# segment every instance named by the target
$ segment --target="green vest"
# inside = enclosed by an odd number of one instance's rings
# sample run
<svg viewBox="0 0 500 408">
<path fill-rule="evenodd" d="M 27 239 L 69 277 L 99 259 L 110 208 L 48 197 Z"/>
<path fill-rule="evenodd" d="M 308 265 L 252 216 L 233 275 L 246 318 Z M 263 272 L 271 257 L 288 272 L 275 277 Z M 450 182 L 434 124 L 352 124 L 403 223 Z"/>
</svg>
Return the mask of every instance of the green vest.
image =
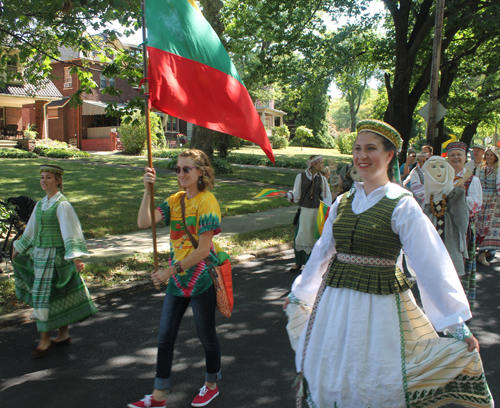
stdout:
<svg viewBox="0 0 500 408">
<path fill-rule="evenodd" d="M 67 200 L 63 195 L 55 204 L 45 211 L 42 211 L 41 207 L 42 207 L 41 203 L 38 204 L 36 210 L 35 215 L 38 226 L 38 231 L 33 245 L 40 248 L 45 248 L 64 247 L 64 241 L 60 229 L 59 222 L 57 216 L 57 209 L 60 203 Z"/>
<path fill-rule="evenodd" d="M 389 187 L 386 195 L 376 204 L 361 214 L 355 214 L 352 210 L 352 202 L 354 198 L 355 190 L 344 195 L 338 207 L 337 216 L 332 228 L 336 244 L 336 249 L 338 253 L 352 254 L 387 259 L 396 261 L 400 253 L 402 246 L 398 235 L 393 232 L 391 225 L 392 214 L 396 206 L 402 197 L 408 194 L 397 191 L 397 196 L 391 196 L 395 191 Z M 329 287 L 342 288 L 347 288 L 362 292 L 376 294 L 390 294 L 402 292 L 411 288 L 411 284 L 397 266 L 383 266 L 363 265 L 344 263 L 335 258 L 331 266 L 326 283 Z"/>
</svg>

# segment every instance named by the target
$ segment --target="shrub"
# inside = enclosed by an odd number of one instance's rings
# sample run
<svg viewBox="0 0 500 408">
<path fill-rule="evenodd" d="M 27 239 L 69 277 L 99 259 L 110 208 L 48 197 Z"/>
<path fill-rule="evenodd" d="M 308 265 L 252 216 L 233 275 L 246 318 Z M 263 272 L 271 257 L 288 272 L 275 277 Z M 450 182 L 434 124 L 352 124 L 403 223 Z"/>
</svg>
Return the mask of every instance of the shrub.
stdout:
<svg viewBox="0 0 500 408">
<path fill-rule="evenodd" d="M 40 151 L 39 155 L 51 158 L 59 158 L 66 159 L 78 157 L 89 157 L 91 156 L 88 152 L 71 149 L 44 149 Z"/>
<path fill-rule="evenodd" d="M 231 154 L 225 159 L 229 162 L 235 164 L 251 165 L 262 166 L 268 166 L 272 167 L 273 165 L 267 157 L 258 155 L 246 154 Z M 307 168 L 307 162 L 301 159 L 284 158 L 286 159 L 276 159 L 274 167 L 281 167 L 288 168 L 303 169 Z"/>
<path fill-rule="evenodd" d="M 9 218 L 9 217 L 15 213 L 12 209 L 9 209 L 2 205 L 0 205 L 0 218 L 5 219 Z M 7 233 L 9 228 L 9 224 L 5 223 L 1 222 L 3 223 L 0 223 L 0 235 L 4 237 Z M 1 201 L 6 202 L 7 200 L 6 198 L 2 198 Z M 3 150 L 5 149 L 0 149 L 0 151 Z"/>
<path fill-rule="evenodd" d="M 154 150 L 152 154 L 154 156 L 152 157 L 165 158 L 174 158 L 176 161 L 180 152 L 184 150 L 185 149 L 160 149 L 158 150 Z"/>
<path fill-rule="evenodd" d="M 9 148 L 3 148 L 1 149 L 0 150 L 0 157 L 3 158 L 27 158 L 25 159 L 37 158 L 38 156 L 37 154 L 33 152 L 29 152 L 21 149 Z"/>
<path fill-rule="evenodd" d="M 46 139 L 38 141 L 37 140 L 35 147 L 33 151 L 39 155 L 42 150 L 51 149 L 69 149 L 70 147 L 64 142 L 59 141 L 50 139 Z"/>
<path fill-rule="evenodd" d="M 285 137 L 288 141 L 290 138 L 290 133 L 289 129 L 287 125 L 282 125 L 278 127 L 274 127 L 272 130 L 273 136 L 278 136 Z"/>
<path fill-rule="evenodd" d="M 234 172 L 231 164 L 226 160 L 222 159 L 218 157 L 214 157 L 212 161 L 211 160 L 211 164 L 215 171 L 215 174 L 219 175 L 222 174 L 229 174 Z"/>
<path fill-rule="evenodd" d="M 287 148 L 289 144 L 287 138 L 283 136 L 271 136 L 270 135 L 269 140 L 273 149 L 285 149 Z"/>
<path fill-rule="evenodd" d="M 300 146 L 302 147 L 305 140 L 313 137 L 313 131 L 305 126 L 301 126 L 296 129 L 295 134 L 295 139 L 299 139 L 297 140 L 301 142 Z"/>
<path fill-rule="evenodd" d="M 126 154 L 135 155 L 139 155 L 146 148 L 147 130 L 145 117 L 139 112 L 135 112 L 130 116 L 124 116 L 119 130 L 121 135 L 121 140 L 124 146 Z M 164 148 L 164 140 L 160 117 L 153 113 L 150 114 L 151 130 L 151 139 L 153 147 L 159 147 L 159 138 L 162 142 Z"/>
<path fill-rule="evenodd" d="M 336 140 L 337 146 L 341 154 L 352 154 L 352 151 L 354 143 L 356 139 L 356 132 L 353 132 L 349 133 L 340 133 Z"/>
</svg>

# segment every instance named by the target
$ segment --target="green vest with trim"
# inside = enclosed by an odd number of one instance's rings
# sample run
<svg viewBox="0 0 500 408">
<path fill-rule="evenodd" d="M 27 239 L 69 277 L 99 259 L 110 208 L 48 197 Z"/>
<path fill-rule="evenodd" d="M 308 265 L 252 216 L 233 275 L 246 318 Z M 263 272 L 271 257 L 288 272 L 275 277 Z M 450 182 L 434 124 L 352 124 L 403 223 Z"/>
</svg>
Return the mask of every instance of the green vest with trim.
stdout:
<svg viewBox="0 0 500 408">
<path fill-rule="evenodd" d="M 356 190 L 351 190 L 343 196 L 337 210 L 337 216 L 332 228 L 336 244 L 336 252 L 341 253 L 382 258 L 396 261 L 399 256 L 402 245 L 397 234 L 393 232 L 391 225 L 393 211 L 401 198 L 411 193 L 389 187 L 385 196 L 376 204 L 362 213 L 356 215 L 352 210 L 352 204 Z M 348 264 L 335 259 L 331 266 L 326 282 L 327 286 L 338 288 L 347 288 L 362 292 L 376 294 L 390 294 L 402 292 L 411 288 L 411 284 L 397 266 L 379 266 Z"/>
<path fill-rule="evenodd" d="M 33 245 L 40 248 L 45 248 L 64 247 L 64 241 L 60 229 L 59 222 L 57 216 L 57 209 L 60 203 L 67 200 L 63 195 L 53 206 L 42 212 L 41 206 L 42 207 L 41 203 L 38 204 L 36 210 L 35 215 L 38 226 L 38 231 Z"/>
</svg>

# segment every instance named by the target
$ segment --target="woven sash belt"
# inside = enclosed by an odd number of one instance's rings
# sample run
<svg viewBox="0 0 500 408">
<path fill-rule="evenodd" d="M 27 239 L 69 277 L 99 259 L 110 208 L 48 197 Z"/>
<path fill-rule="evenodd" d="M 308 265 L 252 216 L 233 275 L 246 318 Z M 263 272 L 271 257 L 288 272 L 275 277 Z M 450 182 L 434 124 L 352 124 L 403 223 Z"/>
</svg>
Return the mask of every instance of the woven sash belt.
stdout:
<svg viewBox="0 0 500 408">
<path fill-rule="evenodd" d="M 359 265 L 376 266 L 385 267 L 394 266 L 396 262 L 394 260 L 382 258 L 367 256 L 362 256 L 353 254 L 337 253 L 336 256 L 339 261 L 343 263 L 354 264 Z"/>
</svg>

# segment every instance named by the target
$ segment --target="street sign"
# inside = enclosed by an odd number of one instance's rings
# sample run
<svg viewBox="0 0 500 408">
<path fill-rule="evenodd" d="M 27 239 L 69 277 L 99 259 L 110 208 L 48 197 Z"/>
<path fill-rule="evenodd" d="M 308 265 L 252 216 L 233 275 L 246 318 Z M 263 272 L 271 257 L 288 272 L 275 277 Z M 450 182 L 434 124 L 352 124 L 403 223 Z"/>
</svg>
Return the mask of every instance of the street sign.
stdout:
<svg viewBox="0 0 500 408">
<path fill-rule="evenodd" d="M 436 118 L 436 123 L 443 119 L 447 112 L 443 105 L 438 102 L 440 101 L 437 101 Z M 418 114 L 424 118 L 426 122 L 428 121 L 429 117 L 429 102 L 418 111 Z"/>
</svg>

